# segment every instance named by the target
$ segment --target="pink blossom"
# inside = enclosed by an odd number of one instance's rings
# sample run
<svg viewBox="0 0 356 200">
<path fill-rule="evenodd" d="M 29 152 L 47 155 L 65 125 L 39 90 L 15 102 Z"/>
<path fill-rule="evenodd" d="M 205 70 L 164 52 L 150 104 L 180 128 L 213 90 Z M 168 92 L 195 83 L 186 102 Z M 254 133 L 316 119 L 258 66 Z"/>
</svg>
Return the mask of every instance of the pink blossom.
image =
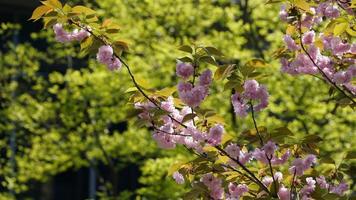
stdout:
<svg viewBox="0 0 356 200">
<path fill-rule="evenodd" d="M 272 159 L 273 156 L 275 151 L 277 148 L 276 144 L 274 142 L 270 141 L 268 141 L 262 148 L 266 155 L 266 157 L 267 155 L 269 159 Z"/>
<path fill-rule="evenodd" d="M 355 54 L 356 54 L 356 43 L 355 43 L 351 45 L 350 49 L 350 53 Z"/>
<path fill-rule="evenodd" d="M 319 3 L 318 8 L 317 6 L 316 13 L 319 15 L 323 15 L 321 16 L 325 15 L 325 11 L 329 4 L 329 2 L 322 2 L 324 3 Z"/>
<path fill-rule="evenodd" d="M 183 132 L 185 133 L 183 134 L 190 135 L 192 136 L 194 140 L 199 141 L 203 140 L 204 138 L 205 140 L 205 135 L 198 130 L 197 128 L 193 127 L 189 127 L 185 128 Z"/>
<path fill-rule="evenodd" d="M 261 162 L 267 164 L 268 162 L 268 158 L 267 160 L 266 153 L 262 150 L 261 150 L 258 148 L 256 148 L 253 152 L 253 157 L 257 160 Z"/>
<path fill-rule="evenodd" d="M 73 31 L 72 36 L 73 40 L 81 41 L 82 40 L 90 36 L 90 33 L 82 29 L 78 31 L 77 29 Z"/>
<path fill-rule="evenodd" d="M 292 174 L 294 174 L 294 173 L 298 176 L 299 176 L 303 175 L 304 171 L 308 169 L 314 164 L 316 163 L 316 159 L 315 155 L 310 154 L 309 156 L 308 154 L 304 160 L 300 158 L 296 158 L 292 163 L 292 167 L 289 168 L 289 172 Z"/>
<path fill-rule="evenodd" d="M 62 42 L 62 43 L 71 41 L 70 34 L 64 30 L 63 26 L 61 26 L 63 25 L 62 24 L 58 24 L 58 23 L 53 26 L 53 27 L 55 35 L 57 41 Z"/>
<path fill-rule="evenodd" d="M 350 83 L 347 83 L 343 85 L 354 95 L 356 95 L 356 85 L 354 85 Z"/>
<path fill-rule="evenodd" d="M 176 145 L 174 141 L 172 136 L 166 133 L 158 132 L 157 132 L 153 134 L 153 139 L 156 140 L 157 143 L 160 148 L 167 149 L 171 149 L 175 148 Z"/>
<path fill-rule="evenodd" d="M 273 182 L 273 178 L 270 176 L 266 176 L 262 178 L 262 183 L 267 187 Z"/>
<path fill-rule="evenodd" d="M 339 37 L 335 37 L 331 39 L 331 41 L 330 46 L 334 55 L 336 55 L 340 56 L 345 53 L 346 53 L 350 50 L 351 46 L 350 44 L 344 43 L 343 43 Z"/>
<path fill-rule="evenodd" d="M 174 134 L 173 124 L 172 123 L 168 123 L 164 125 L 160 127 L 159 126 L 159 130 L 156 130 L 153 135 L 153 139 L 157 141 L 158 146 L 164 149 L 171 149 L 175 148 L 176 144 L 174 140 L 173 134 Z"/>
<path fill-rule="evenodd" d="M 177 184 L 184 184 L 185 180 L 182 174 L 177 171 L 173 173 L 173 177 Z"/>
<path fill-rule="evenodd" d="M 97 60 L 101 63 L 107 65 L 108 69 L 112 71 L 112 70 L 116 70 L 121 68 L 121 62 L 118 58 L 113 56 L 113 52 L 114 54 L 112 47 L 108 45 L 102 45 L 98 50 L 97 56 Z"/>
<path fill-rule="evenodd" d="M 340 195 L 338 196 L 343 196 L 346 191 L 348 190 L 348 186 L 345 182 L 341 182 L 340 184 L 336 186 L 332 186 L 330 190 L 331 193 L 334 193 Z"/>
<path fill-rule="evenodd" d="M 281 182 L 283 178 L 283 174 L 280 172 L 275 172 L 274 175 L 274 179 L 279 182 Z"/>
<path fill-rule="evenodd" d="M 218 200 L 223 198 L 224 194 L 224 189 L 220 186 L 218 187 L 212 188 L 210 192 L 210 196 L 215 200 Z"/>
<path fill-rule="evenodd" d="M 221 181 L 221 180 L 217 178 L 211 173 L 206 173 L 208 174 L 203 175 L 201 179 L 201 182 L 210 189 L 220 186 L 222 182 Z"/>
<path fill-rule="evenodd" d="M 199 106 L 208 94 L 208 88 L 203 86 L 198 85 L 193 88 L 191 84 L 189 83 L 180 82 L 178 85 L 178 93 L 180 98 L 184 103 L 193 108 Z"/>
<path fill-rule="evenodd" d="M 206 70 L 200 75 L 199 80 L 199 84 L 202 86 L 209 86 L 211 84 L 212 80 L 212 74 L 211 70 L 208 69 Z"/>
<path fill-rule="evenodd" d="M 310 31 L 305 33 L 304 34 L 302 38 L 303 45 L 304 44 L 305 44 L 309 45 L 313 43 L 314 41 L 315 33 L 314 31 Z"/>
<path fill-rule="evenodd" d="M 194 71 L 194 67 L 189 63 L 185 63 L 179 62 L 178 64 L 177 62 L 176 69 L 176 74 L 180 77 L 184 79 L 188 79 L 189 77 L 193 75 Z"/>
<path fill-rule="evenodd" d="M 243 86 L 244 90 L 244 96 L 250 99 L 256 99 L 258 95 L 259 91 L 259 83 L 255 80 L 249 80 L 245 81 L 245 82 Z"/>
<path fill-rule="evenodd" d="M 333 76 L 333 81 L 338 84 L 344 84 L 351 81 L 352 77 L 352 74 L 348 73 L 345 71 L 338 71 L 340 72 L 336 72 Z"/>
<path fill-rule="evenodd" d="M 281 66 L 281 70 L 283 73 L 287 73 L 293 75 L 299 74 L 298 73 L 296 69 L 298 69 L 293 67 L 292 67 L 289 61 L 285 58 L 281 58 L 280 60 Z"/>
<path fill-rule="evenodd" d="M 238 158 L 240 154 L 240 147 L 236 144 L 232 143 L 228 145 L 225 149 L 225 150 L 229 155 L 230 156 L 235 159 L 239 159 Z"/>
<path fill-rule="evenodd" d="M 348 72 L 352 78 L 356 76 L 356 65 L 354 65 L 350 66 L 347 70 L 347 74 Z"/>
<path fill-rule="evenodd" d="M 281 165 L 285 163 L 286 163 L 290 156 L 290 151 L 288 150 L 279 158 L 276 156 L 273 157 L 271 161 L 272 165 Z"/>
<path fill-rule="evenodd" d="M 291 197 L 290 192 L 291 191 L 283 186 L 281 187 L 280 187 L 278 192 L 277 194 L 280 200 L 290 200 L 290 195 Z"/>
<path fill-rule="evenodd" d="M 325 16 L 331 18 L 337 18 L 340 14 L 337 6 L 335 5 L 330 4 L 330 5 L 327 6 L 324 12 Z"/>
<path fill-rule="evenodd" d="M 328 189 L 329 187 L 329 185 L 326 180 L 324 176 L 320 176 L 316 178 L 316 180 L 318 184 L 320 187 L 320 188 L 324 189 Z"/>
<path fill-rule="evenodd" d="M 249 190 L 246 184 L 241 184 L 237 185 L 232 183 L 229 183 L 228 187 L 230 195 L 231 195 L 231 197 L 239 199 L 237 198 L 241 198 L 239 197 L 243 196 L 243 194 L 248 192 Z"/>
<path fill-rule="evenodd" d="M 222 135 L 224 131 L 224 130 L 223 126 L 222 126 L 218 124 L 214 126 L 215 127 L 210 128 L 208 137 L 207 139 L 209 144 L 211 144 L 213 146 L 219 145 L 221 142 Z"/>
<path fill-rule="evenodd" d="M 307 177 L 306 179 L 307 185 L 304 186 L 300 191 L 301 192 L 299 192 L 302 197 L 302 199 L 306 199 L 308 197 L 313 193 L 311 192 L 314 192 L 316 185 L 315 187 L 316 181 L 311 177 Z"/>
<path fill-rule="evenodd" d="M 294 51 L 299 50 L 300 48 L 295 42 L 290 35 L 285 35 L 284 37 L 284 41 L 286 44 L 289 50 Z"/>
<path fill-rule="evenodd" d="M 70 42 L 74 40 L 80 41 L 84 39 L 85 38 L 90 36 L 90 33 L 82 29 L 78 31 L 77 29 L 70 33 L 65 30 L 62 25 L 58 23 L 53 26 L 53 27 L 55 35 L 57 41 L 64 43 L 66 42 Z"/>
<path fill-rule="evenodd" d="M 279 16 L 282 21 L 287 21 L 288 17 L 288 12 L 286 8 L 286 5 L 284 4 L 282 4 L 279 12 Z"/>
<path fill-rule="evenodd" d="M 246 103 L 244 103 L 242 98 L 240 94 L 239 93 L 235 93 L 235 94 L 231 96 L 232 106 L 233 104 L 235 114 L 241 117 L 246 117 L 247 115 L 247 111 L 248 107 Z"/>
<path fill-rule="evenodd" d="M 107 64 L 108 69 L 111 71 L 117 70 L 121 68 L 122 64 L 120 60 L 116 57 L 113 57 L 111 61 L 108 63 Z"/>
<path fill-rule="evenodd" d="M 252 153 L 248 152 L 243 152 L 245 151 L 240 150 L 239 160 L 242 165 L 243 165 L 248 162 L 252 159 Z"/>
<path fill-rule="evenodd" d="M 318 71 L 317 67 L 315 66 L 314 65 L 310 59 L 306 54 L 298 54 L 296 60 L 291 63 L 291 66 L 294 68 L 296 68 L 296 70 L 298 73 L 307 74 L 316 74 Z"/>
<path fill-rule="evenodd" d="M 313 25 L 313 16 L 308 14 L 309 15 L 303 14 L 302 17 L 301 25 L 304 27 L 308 28 L 309 30 Z"/>
<path fill-rule="evenodd" d="M 108 62 L 112 59 L 113 53 L 113 48 L 111 46 L 107 45 L 105 45 L 101 46 L 98 50 L 97 56 L 97 60 L 101 63 L 105 63 L 103 64 L 110 63 Z"/>
<path fill-rule="evenodd" d="M 175 109 L 174 103 L 173 99 L 174 100 L 172 96 L 169 96 L 166 101 L 161 102 L 161 108 L 168 112 L 173 112 Z"/>
</svg>

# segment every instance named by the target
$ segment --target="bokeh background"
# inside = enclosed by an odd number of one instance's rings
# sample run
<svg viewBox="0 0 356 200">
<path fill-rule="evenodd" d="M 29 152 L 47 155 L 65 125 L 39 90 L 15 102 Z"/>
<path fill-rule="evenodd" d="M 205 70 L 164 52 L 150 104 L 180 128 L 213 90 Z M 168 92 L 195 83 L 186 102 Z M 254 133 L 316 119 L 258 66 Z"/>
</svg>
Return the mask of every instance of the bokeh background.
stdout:
<svg viewBox="0 0 356 200">
<path fill-rule="evenodd" d="M 132 113 L 132 105 L 128 104 L 126 90 L 132 86 L 126 72 L 111 73 L 95 61 L 95 56 L 80 56 L 77 44 L 61 44 L 55 41 L 52 30 L 42 30 L 41 22 L 32 23 L 28 21 L 34 8 L 40 4 L 37 0 L 0 0 L 0 180 L 0 199 L 41 199 L 46 200 L 109 199 L 178 199 L 189 189 L 174 183 L 168 173 L 172 165 L 189 160 L 191 156 L 183 147 L 172 150 L 160 150 L 152 139 L 149 130 L 138 125 Z M 214 46 L 221 50 L 229 61 L 239 65 L 252 58 L 263 58 L 269 63 L 263 71 L 267 76 L 263 81 L 271 95 L 269 108 L 257 116 L 258 123 L 269 128 L 286 126 L 300 137 L 317 134 L 324 139 L 320 144 L 320 153 L 341 159 L 341 150 L 355 149 L 355 113 L 349 108 L 343 108 L 328 100 L 328 87 L 317 79 L 305 76 L 295 77 L 280 73 L 278 59 L 273 57 L 273 52 L 283 45 L 281 40 L 285 26 L 278 19 L 279 4 L 266 5 L 264 0 L 72 0 L 62 3 L 83 4 L 96 10 L 102 15 L 117 22 L 122 27 L 121 36 L 130 44 L 130 52 L 125 56 L 137 77 L 149 88 L 159 88 L 176 85 L 175 70 L 176 58 L 183 55 L 176 48 L 183 44 L 201 44 Z M 231 91 L 225 91 L 220 82 L 213 84 L 213 94 L 202 107 L 212 107 L 229 123 L 228 130 L 237 135 L 253 125 L 249 119 L 235 119 L 229 100 Z M 351 189 L 355 187 L 352 181 Z"/>
</svg>

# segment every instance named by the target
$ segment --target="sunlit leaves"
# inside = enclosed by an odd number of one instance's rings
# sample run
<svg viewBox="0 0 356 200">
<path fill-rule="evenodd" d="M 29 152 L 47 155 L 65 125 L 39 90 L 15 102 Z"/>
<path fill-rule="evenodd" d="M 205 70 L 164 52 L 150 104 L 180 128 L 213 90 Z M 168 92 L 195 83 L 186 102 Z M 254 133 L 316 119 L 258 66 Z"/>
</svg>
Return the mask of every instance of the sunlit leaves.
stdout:
<svg viewBox="0 0 356 200">
<path fill-rule="evenodd" d="M 44 14 L 53 9 L 49 7 L 44 5 L 40 5 L 42 6 L 37 7 L 33 12 L 31 17 L 30 20 L 34 20 L 35 21 L 42 17 Z"/>
</svg>

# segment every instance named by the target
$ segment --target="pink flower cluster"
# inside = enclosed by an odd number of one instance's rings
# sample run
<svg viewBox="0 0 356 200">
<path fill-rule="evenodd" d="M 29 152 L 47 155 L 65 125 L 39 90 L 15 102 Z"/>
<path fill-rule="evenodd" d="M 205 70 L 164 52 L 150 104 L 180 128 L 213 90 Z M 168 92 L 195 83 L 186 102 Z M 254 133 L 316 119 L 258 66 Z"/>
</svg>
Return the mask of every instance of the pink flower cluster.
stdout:
<svg viewBox="0 0 356 200">
<path fill-rule="evenodd" d="M 269 141 L 261 148 L 263 149 L 256 148 L 253 153 L 253 157 L 257 160 L 265 164 L 268 164 L 270 159 L 271 164 L 274 165 L 281 165 L 285 163 L 286 163 L 290 156 L 290 151 L 288 150 L 280 157 L 277 156 L 275 151 L 277 150 L 277 147 L 275 143 L 271 141 Z"/>
<path fill-rule="evenodd" d="M 249 190 L 247 185 L 245 184 L 238 184 L 238 185 L 233 183 L 229 183 L 228 187 L 229 191 L 229 195 L 230 194 L 226 199 L 231 200 L 237 200 L 245 194 L 243 193 L 247 193 Z"/>
<path fill-rule="evenodd" d="M 348 185 L 343 181 L 338 185 L 332 185 L 327 182 L 324 176 L 320 176 L 316 178 L 316 181 L 320 187 L 320 188 L 329 190 L 331 194 L 332 193 L 340 195 L 338 196 L 343 196 L 344 194 L 348 189 Z"/>
<path fill-rule="evenodd" d="M 184 122 L 187 128 L 182 127 L 179 123 L 183 123 L 183 120 L 186 115 L 191 114 L 191 108 L 186 106 L 179 110 L 174 106 L 174 97 L 168 97 L 166 101 L 161 102 L 160 106 L 163 110 L 167 111 L 169 115 L 165 115 L 161 116 L 162 123 L 164 124 L 154 130 L 153 137 L 154 139 L 161 148 L 168 149 L 176 148 L 176 144 L 182 144 L 197 151 L 198 152 L 202 152 L 203 146 L 207 144 L 214 146 L 220 144 L 224 129 L 222 125 L 218 124 L 210 128 L 208 132 L 202 132 L 194 126 L 193 120 L 189 120 Z M 135 106 L 136 108 L 141 110 L 139 117 L 147 121 L 149 126 L 153 126 L 151 122 L 154 117 L 154 114 L 150 112 L 157 106 L 151 103 L 136 103 Z M 199 119 L 196 116 L 195 119 Z"/>
<path fill-rule="evenodd" d="M 184 184 L 185 180 L 182 174 L 177 171 L 173 173 L 173 177 L 177 184 Z"/>
<path fill-rule="evenodd" d="M 122 65 L 120 59 L 115 56 L 114 57 L 114 52 L 112 47 L 108 45 L 104 45 L 99 48 L 97 55 L 97 59 L 100 63 L 105 64 L 108 68 L 111 71 L 120 69 Z"/>
<path fill-rule="evenodd" d="M 189 77 L 193 75 L 194 71 L 194 67 L 189 63 L 178 62 L 176 68 L 176 72 L 177 76 L 178 76 L 184 79 L 185 80 L 189 78 Z"/>
<path fill-rule="evenodd" d="M 304 174 L 304 170 L 305 171 L 310 168 L 310 167 L 316 163 L 316 156 L 311 154 L 309 155 L 307 155 L 305 159 L 297 158 L 293 161 L 291 167 L 289 168 L 289 172 L 298 176 L 300 176 Z"/>
<path fill-rule="evenodd" d="M 277 194 L 280 200 L 290 200 L 290 195 L 291 197 L 290 190 L 282 185 L 279 189 Z"/>
<path fill-rule="evenodd" d="M 246 80 L 243 86 L 244 90 L 245 91 L 241 94 L 239 93 L 235 93 L 231 98 L 232 104 L 234 108 L 235 113 L 239 116 L 244 117 L 247 115 L 247 111 L 249 107 L 247 104 L 253 100 L 258 100 L 259 102 L 260 103 L 252 108 L 256 111 L 259 111 L 268 106 L 268 99 L 269 95 L 265 87 L 264 86 L 259 84 L 256 80 Z"/>
<path fill-rule="evenodd" d="M 224 195 L 224 189 L 222 186 L 222 180 L 216 177 L 211 173 L 210 173 L 203 175 L 201 179 L 201 182 L 209 189 L 211 198 L 216 199 L 222 199 Z"/>
<path fill-rule="evenodd" d="M 352 84 L 352 80 L 355 76 L 355 69 L 356 59 L 347 57 L 345 57 L 345 54 L 356 54 L 356 43 L 351 44 L 339 37 L 334 35 L 316 34 L 314 30 L 317 30 L 320 23 L 325 19 L 333 19 L 339 17 L 341 7 L 334 1 L 329 0 L 318 4 L 318 6 L 311 7 L 310 12 L 303 12 L 301 16 L 301 24 L 297 21 L 292 22 L 289 20 L 297 20 L 296 16 L 289 16 L 289 12 L 286 5 L 282 5 L 280 12 L 280 18 L 285 21 L 295 25 L 297 30 L 299 30 L 299 26 L 310 30 L 301 35 L 301 41 L 293 39 L 291 35 L 285 35 L 283 39 L 289 51 L 295 52 L 294 56 L 287 58 L 281 58 L 281 71 L 292 75 L 309 74 L 326 76 L 336 84 L 346 87 L 351 93 L 356 94 L 356 86 Z M 339 63 L 350 64 L 347 69 L 342 69 L 339 67 Z M 341 3 L 346 11 L 352 14 L 352 9 Z M 307 52 L 304 52 L 301 45 L 303 45 Z M 320 49 L 320 40 L 322 43 L 322 49 Z M 315 44 L 315 41 L 319 41 L 319 45 Z"/>
<path fill-rule="evenodd" d="M 208 94 L 209 90 L 209 85 L 211 84 L 212 80 L 212 72 L 208 69 L 207 69 L 200 75 L 199 79 L 199 83 L 195 86 L 194 87 L 192 83 L 186 82 L 180 82 L 178 85 L 178 91 L 179 97 L 184 103 L 193 108 L 194 108 L 200 105 L 203 100 L 205 99 Z M 177 65 L 177 74 L 185 79 L 187 79 L 190 75 L 190 64 L 181 64 L 183 63 Z M 184 70 L 181 69 L 184 68 Z"/>
<path fill-rule="evenodd" d="M 252 153 L 250 152 L 246 152 L 240 149 L 240 147 L 236 144 L 234 143 L 230 143 L 225 149 L 225 150 L 229 155 L 231 157 L 234 159 L 238 160 L 243 165 L 248 162 L 252 159 Z M 236 162 L 230 159 L 229 164 L 230 165 L 235 167 L 237 164 Z"/>
<path fill-rule="evenodd" d="M 57 42 L 58 41 L 63 43 L 67 42 L 78 41 L 84 40 L 83 39 L 90 36 L 90 33 L 85 30 L 81 29 L 81 30 L 76 29 L 72 32 L 68 32 L 63 28 L 62 24 L 58 24 L 58 23 L 54 25 L 53 28 Z"/>
</svg>

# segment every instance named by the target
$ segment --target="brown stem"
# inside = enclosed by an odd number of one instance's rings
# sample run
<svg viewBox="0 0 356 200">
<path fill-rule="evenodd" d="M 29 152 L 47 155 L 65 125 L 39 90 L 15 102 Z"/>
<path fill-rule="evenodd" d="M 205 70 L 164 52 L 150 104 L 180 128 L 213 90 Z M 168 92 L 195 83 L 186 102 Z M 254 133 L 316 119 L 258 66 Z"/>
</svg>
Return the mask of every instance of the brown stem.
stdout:
<svg viewBox="0 0 356 200">
<path fill-rule="evenodd" d="M 250 102 L 251 112 L 252 117 L 255 129 L 256 129 L 257 134 L 259 138 L 261 147 L 265 144 L 264 143 L 261 135 L 258 129 L 257 124 L 255 118 L 255 116 L 252 102 Z"/>
<path fill-rule="evenodd" d="M 265 191 L 270 195 L 272 196 L 271 192 L 268 189 L 252 172 L 237 159 L 234 158 L 229 155 L 225 150 L 218 146 L 215 146 L 215 148 L 221 152 L 224 155 L 228 157 L 236 163 L 246 172 L 251 176 L 250 179 L 252 181 L 256 183 Z"/>
<path fill-rule="evenodd" d="M 251 111 L 251 115 L 253 120 L 254 126 L 259 137 L 260 141 L 261 147 L 264 145 L 262 137 L 260 133 L 259 132 L 257 124 L 254 113 L 253 105 L 251 101 L 250 103 Z M 272 156 L 270 159 L 266 153 L 265 154 L 265 155 L 268 161 L 269 167 L 273 181 L 274 189 L 275 189 L 275 193 L 277 192 L 277 185 L 276 180 L 275 180 L 272 166 L 271 162 Z M 273 194 L 275 196 L 276 198 L 276 194 Z"/>
</svg>

